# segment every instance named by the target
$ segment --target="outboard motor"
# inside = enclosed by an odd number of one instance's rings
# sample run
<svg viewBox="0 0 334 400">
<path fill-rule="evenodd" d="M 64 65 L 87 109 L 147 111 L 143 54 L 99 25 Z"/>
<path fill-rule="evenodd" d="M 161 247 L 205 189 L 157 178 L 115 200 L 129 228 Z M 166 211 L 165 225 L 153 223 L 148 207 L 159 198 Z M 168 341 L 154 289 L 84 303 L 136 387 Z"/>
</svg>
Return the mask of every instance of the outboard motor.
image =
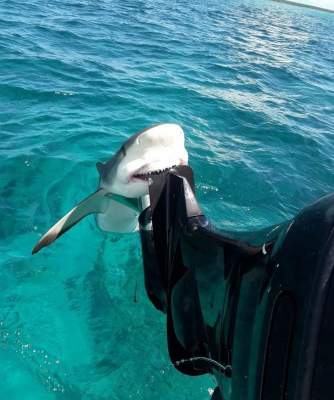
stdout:
<svg viewBox="0 0 334 400">
<path fill-rule="evenodd" d="M 139 217 L 146 289 L 149 298 L 156 308 L 166 314 L 167 324 L 168 349 L 171 361 L 180 372 L 190 375 L 210 373 L 215 376 L 217 383 L 212 400 L 332 400 L 334 396 L 334 274 L 334 195 L 325 197 L 305 209 L 290 221 L 256 232 L 237 233 L 219 231 L 213 227 L 202 213 L 195 196 L 193 172 L 188 166 L 178 166 L 164 175 L 153 176 L 150 185 L 150 206 L 143 211 Z"/>
</svg>

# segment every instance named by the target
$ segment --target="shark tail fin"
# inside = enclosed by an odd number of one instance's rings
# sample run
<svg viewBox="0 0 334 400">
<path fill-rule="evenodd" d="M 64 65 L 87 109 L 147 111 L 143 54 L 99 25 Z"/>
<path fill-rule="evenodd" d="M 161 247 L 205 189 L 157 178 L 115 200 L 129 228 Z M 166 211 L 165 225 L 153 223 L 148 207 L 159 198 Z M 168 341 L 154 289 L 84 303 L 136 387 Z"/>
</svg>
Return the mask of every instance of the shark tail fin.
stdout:
<svg viewBox="0 0 334 400">
<path fill-rule="evenodd" d="M 38 242 L 32 250 L 32 254 L 34 254 L 41 250 L 44 247 L 48 246 L 64 233 L 76 224 L 82 219 L 88 215 L 94 213 L 99 213 L 104 212 L 107 206 L 108 200 L 106 196 L 108 192 L 104 189 L 100 189 L 89 196 L 78 204 L 46 232 Z"/>
</svg>

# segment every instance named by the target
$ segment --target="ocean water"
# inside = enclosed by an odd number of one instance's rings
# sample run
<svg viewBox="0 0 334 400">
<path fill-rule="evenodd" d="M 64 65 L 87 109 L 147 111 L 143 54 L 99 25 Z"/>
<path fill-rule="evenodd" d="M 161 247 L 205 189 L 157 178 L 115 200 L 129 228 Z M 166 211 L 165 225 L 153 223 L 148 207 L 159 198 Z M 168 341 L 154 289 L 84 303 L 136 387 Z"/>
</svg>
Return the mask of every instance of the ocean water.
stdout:
<svg viewBox="0 0 334 400">
<path fill-rule="evenodd" d="M 92 218 L 87 218 L 51 246 L 32 258 L 31 249 L 42 233 L 75 204 L 97 187 L 96 161 L 108 160 L 125 139 L 140 129 L 159 122 L 177 122 L 184 128 L 191 165 L 195 171 L 198 197 L 207 216 L 219 227 L 230 230 L 254 229 L 285 220 L 319 197 L 334 190 L 334 15 L 264 0 L 189 1 L 131 0 L 55 0 L 51 2 L 42 0 L 1 0 L 0 5 L 0 247 L 0 398 L 8 400 L 201 399 L 209 399 L 208 388 L 215 386 L 211 377 L 184 377 L 170 366 L 166 346 L 164 316 L 155 310 L 145 297 L 138 234 L 118 235 L 99 232 Z"/>
</svg>

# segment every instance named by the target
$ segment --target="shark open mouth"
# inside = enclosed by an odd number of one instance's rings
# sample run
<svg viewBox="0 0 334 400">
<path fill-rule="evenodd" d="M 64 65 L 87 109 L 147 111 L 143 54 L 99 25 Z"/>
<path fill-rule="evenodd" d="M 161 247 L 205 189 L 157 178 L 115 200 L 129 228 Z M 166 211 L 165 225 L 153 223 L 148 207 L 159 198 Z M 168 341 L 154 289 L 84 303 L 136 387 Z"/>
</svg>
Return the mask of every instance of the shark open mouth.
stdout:
<svg viewBox="0 0 334 400">
<path fill-rule="evenodd" d="M 132 174 L 132 178 L 138 179 L 144 181 L 148 181 L 151 175 L 158 175 L 166 172 L 170 170 L 175 167 L 177 166 L 175 165 L 173 165 L 173 166 L 162 169 L 155 170 L 144 173 L 137 173 L 133 175 Z"/>
</svg>

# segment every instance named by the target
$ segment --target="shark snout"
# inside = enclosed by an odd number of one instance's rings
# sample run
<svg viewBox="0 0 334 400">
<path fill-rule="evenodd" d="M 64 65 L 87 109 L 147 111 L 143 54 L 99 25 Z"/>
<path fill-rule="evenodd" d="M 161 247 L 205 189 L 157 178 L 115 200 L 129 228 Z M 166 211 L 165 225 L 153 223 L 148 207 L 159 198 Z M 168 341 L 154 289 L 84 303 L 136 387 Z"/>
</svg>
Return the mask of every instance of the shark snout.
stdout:
<svg viewBox="0 0 334 400">
<path fill-rule="evenodd" d="M 159 146 L 169 148 L 175 146 L 182 146 L 184 142 L 184 134 L 182 128 L 176 124 L 168 123 L 166 124 L 161 124 L 153 127 L 143 132 L 137 139 L 139 145 L 143 148 L 147 147 L 148 148 Z"/>
</svg>

